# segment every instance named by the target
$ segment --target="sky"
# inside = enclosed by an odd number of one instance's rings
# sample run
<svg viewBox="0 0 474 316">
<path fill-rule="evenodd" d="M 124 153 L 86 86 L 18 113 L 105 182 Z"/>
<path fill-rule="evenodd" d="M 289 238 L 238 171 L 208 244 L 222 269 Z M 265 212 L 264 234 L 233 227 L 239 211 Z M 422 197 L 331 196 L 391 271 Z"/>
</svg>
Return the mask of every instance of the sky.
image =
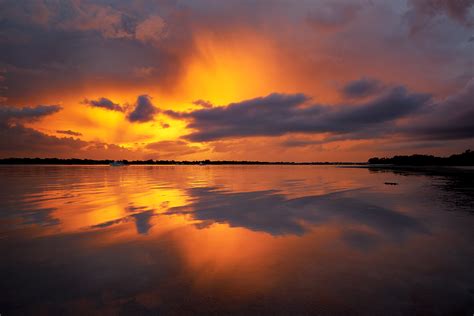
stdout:
<svg viewBox="0 0 474 316">
<path fill-rule="evenodd" d="M 42 157 L 112 159 L 315 161 L 366 161 L 369 157 L 419 153 L 445 156 L 474 147 L 474 1 L 470 0 L 224 0 L 0 0 L 0 157 Z"/>
</svg>

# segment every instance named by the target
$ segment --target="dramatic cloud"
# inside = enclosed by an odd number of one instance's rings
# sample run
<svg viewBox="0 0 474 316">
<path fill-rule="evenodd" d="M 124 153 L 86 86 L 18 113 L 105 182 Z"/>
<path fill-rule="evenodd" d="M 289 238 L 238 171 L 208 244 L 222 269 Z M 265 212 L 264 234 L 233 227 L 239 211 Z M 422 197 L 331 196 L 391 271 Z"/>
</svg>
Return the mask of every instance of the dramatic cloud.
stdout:
<svg viewBox="0 0 474 316">
<path fill-rule="evenodd" d="M 59 105 L 39 105 L 32 107 L 18 107 L 4 106 L 0 107 L 0 123 L 8 123 L 12 121 L 35 121 L 58 112 L 62 109 Z"/>
<path fill-rule="evenodd" d="M 360 98 L 369 96 L 381 90 L 381 83 L 375 79 L 367 78 L 363 78 L 349 83 L 343 87 L 342 91 L 345 96 L 351 98 Z"/>
<path fill-rule="evenodd" d="M 70 130 L 57 130 L 56 133 L 67 135 L 74 136 L 82 136 L 82 134 L 81 133 Z"/>
<path fill-rule="evenodd" d="M 424 139 L 437 140 L 453 140 L 474 138 L 474 80 L 471 80 L 459 93 L 435 103 L 424 111 L 423 115 L 419 117 L 415 117 L 404 125 L 403 132 L 411 136 L 420 137 Z"/>
<path fill-rule="evenodd" d="M 161 34 L 164 26 L 164 20 L 158 15 L 146 17 L 136 12 L 124 10 L 125 6 L 118 3 L 116 5 L 85 0 L 75 0 L 47 1 L 43 0 L 31 1 L 28 0 L 15 3 L 0 3 L 0 7 L 8 14 L 23 24 L 44 27 L 54 27 L 64 31 L 73 31 L 96 32 L 107 39 L 130 39 L 135 38 L 139 40 L 147 41 L 151 39 L 158 39 L 156 34 Z"/>
<path fill-rule="evenodd" d="M 433 22 L 435 17 L 444 15 L 466 28 L 471 30 L 474 25 L 474 5 L 474 1 L 470 0 L 409 0 L 410 8 L 406 15 L 410 25 L 411 34 L 414 34 L 423 30 L 429 29 L 433 26 Z"/>
<path fill-rule="evenodd" d="M 11 126 L 0 125 L 0 157 L 40 157 L 44 158 L 48 157 L 69 158 L 109 159 L 112 157 L 119 157 L 122 159 L 141 159 L 144 153 L 137 151 L 132 151 L 117 145 L 98 142 L 90 142 L 71 137 L 61 137 L 51 136 L 31 128 L 30 129 L 20 124 Z"/>
<path fill-rule="evenodd" d="M 131 36 L 132 30 L 128 27 L 131 21 L 126 15 L 115 9 L 110 6 L 102 6 L 84 1 L 64 1 L 59 7 L 66 12 L 50 10 L 53 8 L 49 7 L 49 12 L 55 14 L 55 17 L 60 19 L 58 26 L 67 30 L 94 31 L 98 31 L 103 36 L 107 38 L 126 38 Z M 71 17 L 68 19 L 65 17 L 67 16 Z"/>
<path fill-rule="evenodd" d="M 101 108 L 109 110 L 123 112 L 124 110 L 120 105 L 115 103 L 109 99 L 103 97 L 97 100 L 91 100 L 85 99 L 81 102 L 90 106 L 95 107 Z"/>
<path fill-rule="evenodd" d="M 128 115 L 128 120 L 131 122 L 135 122 L 142 123 L 151 121 L 154 119 L 154 115 L 160 111 L 151 103 L 151 97 L 147 95 L 140 95 L 137 99 L 134 110 Z"/>
<path fill-rule="evenodd" d="M 78 139 L 73 139 L 72 137 L 60 138 L 54 136 L 50 136 L 30 128 L 27 128 L 21 125 L 6 127 L 0 127 L 0 155 L 5 156 L 8 152 L 17 155 L 31 155 L 35 153 L 44 157 L 45 155 L 60 156 L 65 152 L 67 152 L 69 158 L 78 156 L 80 149 L 88 145 L 87 143 Z"/>
<path fill-rule="evenodd" d="M 152 16 L 137 25 L 135 37 L 139 40 L 145 42 L 158 42 L 164 35 L 165 21 L 159 16 Z"/>
<path fill-rule="evenodd" d="M 417 18 L 422 19 L 430 18 L 438 14 L 446 14 L 450 17 L 467 26 L 473 26 L 474 18 L 474 14 L 470 11 L 474 6 L 474 2 L 471 0 L 409 0 L 413 10 Z"/>
<path fill-rule="evenodd" d="M 142 153 L 137 153 L 113 144 L 107 144 L 99 142 L 89 142 L 71 137 L 59 137 L 48 135 L 35 129 L 24 126 L 24 123 L 30 123 L 38 121 L 45 117 L 56 113 L 60 111 L 61 107 L 57 105 L 40 105 L 33 107 L 0 107 L 0 157 L 63 157 L 61 158 L 86 157 L 96 159 L 107 159 L 111 156 L 115 156 L 119 155 L 122 157 L 137 158 Z M 81 136 L 82 134 L 68 130 L 58 130 L 57 133 L 73 136 Z"/>
<path fill-rule="evenodd" d="M 114 82 L 117 88 L 136 86 L 151 82 L 163 89 L 173 88 L 185 68 L 188 56 L 194 54 L 193 30 L 189 29 L 188 15 L 179 14 L 184 8 L 171 1 L 95 1 L 91 0 L 37 1 L 0 1 L 0 41 L 2 48 L 0 52 L 0 69 L 6 69 L 8 91 L 0 91 L 0 96 L 6 97 L 13 102 L 25 102 L 25 90 L 30 96 L 60 90 L 77 92 L 78 81 L 85 83 L 94 81 L 97 86 Z M 133 74 L 140 69 L 160 69 L 148 76 L 137 79 Z"/>
<path fill-rule="evenodd" d="M 165 112 L 172 117 L 189 120 L 188 128 L 198 130 L 186 136 L 187 139 L 194 141 L 210 141 L 230 137 L 269 136 L 276 136 L 288 133 L 321 133 L 350 134 L 355 132 L 370 131 L 382 125 L 386 128 L 387 124 L 404 117 L 417 111 L 425 105 L 430 98 L 427 94 L 410 93 L 404 87 L 396 87 L 379 97 L 364 104 L 356 105 L 308 105 L 309 98 L 301 94 L 290 95 L 278 94 L 272 94 L 268 96 L 231 104 L 225 107 L 198 110 L 186 113 L 177 113 L 170 111 Z"/>
<path fill-rule="evenodd" d="M 423 139 L 441 138 L 451 141 L 439 142 L 438 153 L 448 153 L 458 149 L 453 145 L 459 137 L 470 140 L 469 103 L 462 95 L 454 96 L 474 75 L 472 53 L 474 6 L 472 0 L 417 0 L 395 1 L 319 0 L 298 1 L 284 0 L 273 1 L 270 6 L 267 1 L 216 0 L 40 0 L 0 1 L 0 104 L 60 104 L 65 109 L 50 119 L 39 122 L 40 114 L 7 114 L 0 109 L 0 119 L 8 126 L 31 127 L 57 146 L 48 134 L 58 130 L 65 132 L 70 128 L 85 134 L 80 138 L 95 152 L 113 152 L 119 155 L 133 156 L 142 149 L 148 154 L 147 145 L 165 139 L 175 143 L 182 140 L 214 143 L 198 145 L 207 148 L 212 156 L 226 159 L 234 157 L 238 146 L 241 157 L 266 158 L 270 152 L 290 160 L 301 157 L 300 149 L 324 152 L 330 146 L 350 147 L 351 140 L 390 142 L 389 137 L 403 138 L 407 145 Z M 151 101 L 181 122 L 176 122 L 160 114 Z M 101 108 L 115 113 L 101 112 L 100 120 L 91 108 Z M 88 107 L 78 109 L 77 101 L 85 97 Z M 58 131 L 55 136 L 79 136 Z M 331 154 L 345 156 L 339 147 Z M 145 92 L 155 99 L 142 95 L 135 102 L 134 97 Z M 204 156 L 198 152 L 192 158 Z M 134 149 L 123 152 L 123 147 Z"/>
</svg>

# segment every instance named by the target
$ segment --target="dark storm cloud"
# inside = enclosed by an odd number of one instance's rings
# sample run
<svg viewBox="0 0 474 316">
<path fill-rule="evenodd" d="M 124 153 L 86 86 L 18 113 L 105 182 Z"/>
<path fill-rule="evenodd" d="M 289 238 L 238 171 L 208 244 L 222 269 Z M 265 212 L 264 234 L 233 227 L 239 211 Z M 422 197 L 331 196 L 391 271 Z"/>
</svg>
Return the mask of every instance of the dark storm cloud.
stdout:
<svg viewBox="0 0 474 316">
<path fill-rule="evenodd" d="M 131 122 L 136 122 L 140 123 L 152 121 L 154 119 L 154 115 L 160 111 L 151 103 L 151 97 L 147 95 L 140 95 L 137 99 L 134 110 L 128 115 L 128 120 Z"/>
<path fill-rule="evenodd" d="M 474 78 L 460 92 L 443 100 L 437 102 L 426 109 L 421 117 L 414 119 L 403 126 L 402 131 L 406 134 L 430 140 L 450 140 L 474 138 Z"/>
<path fill-rule="evenodd" d="M 390 8 L 388 2 L 369 6 L 365 2 L 347 0 L 327 1 L 275 1 L 270 4 L 266 1 L 251 1 L 229 0 L 224 2 L 211 0 L 115 0 L 65 0 L 61 1 L 37 0 L 0 1 L 0 67 L 7 70 L 6 76 L 9 89 L 4 96 L 15 102 L 20 100 L 25 102 L 25 89 L 31 95 L 44 92 L 75 89 L 83 83 L 117 83 L 129 87 L 151 82 L 164 91 L 169 91 L 176 87 L 188 65 L 189 59 L 195 57 L 199 50 L 196 43 L 201 31 L 207 34 L 214 34 L 221 39 L 243 27 L 253 28 L 256 35 L 275 40 L 286 48 L 291 47 L 295 54 L 311 61 L 297 42 L 303 38 L 308 51 L 316 53 L 314 60 L 321 60 L 321 51 L 332 59 L 347 56 L 351 61 L 351 67 L 366 67 L 364 60 L 372 62 L 375 55 L 380 62 L 390 60 L 391 52 L 396 52 L 396 61 L 419 56 L 445 56 L 455 68 L 465 68 L 459 60 L 467 59 L 466 48 L 458 48 L 454 34 L 460 34 L 459 30 L 446 29 L 447 36 L 433 37 L 424 49 L 416 43 L 397 42 L 400 31 L 399 17 L 403 12 L 395 1 L 391 3 L 397 10 Z M 326 31 L 338 30 L 345 27 L 346 35 L 332 33 L 323 40 L 319 38 L 315 47 L 313 30 L 307 27 L 308 23 L 315 29 Z M 439 1 L 448 4 L 440 6 L 456 16 L 462 17 L 461 11 L 447 1 Z M 307 64 L 307 68 L 310 73 L 321 67 Z M 370 30 L 360 28 L 365 23 L 370 25 Z M 361 51 L 358 46 L 367 44 L 367 49 Z M 380 17 L 385 24 L 371 18 Z M 393 19 L 385 18 L 389 14 Z"/>
<path fill-rule="evenodd" d="M 281 94 L 272 94 L 268 96 L 231 104 L 226 107 L 203 109 L 185 113 L 178 113 L 170 111 L 164 112 L 172 117 L 189 120 L 188 128 L 198 130 L 185 137 L 192 141 L 211 141 L 229 137 L 272 136 L 277 136 L 289 133 L 320 133 L 351 134 L 357 132 L 369 131 L 373 132 L 375 128 L 383 129 L 389 126 L 393 121 L 416 112 L 424 106 L 429 100 L 431 96 L 424 94 L 411 93 L 403 87 L 396 87 L 375 99 L 360 105 L 308 105 L 309 98 L 302 94 L 287 95 Z"/>
<path fill-rule="evenodd" d="M 25 97 L 25 89 L 30 94 L 60 89 L 67 90 L 77 88 L 77 81 L 111 82 L 137 86 L 150 79 L 164 89 L 172 88 L 184 67 L 187 58 L 193 51 L 192 31 L 186 14 L 180 14 L 184 9 L 172 1 L 96 1 L 76 0 L 54 1 L 0 1 L 0 46 L 0 68 L 5 69 L 8 87 L 6 95 L 10 100 L 17 101 Z M 150 71 L 150 77 L 136 76 L 137 69 L 159 69 L 159 71 Z"/>
<path fill-rule="evenodd" d="M 474 1 L 470 0 L 409 0 L 409 2 L 416 14 L 420 17 L 432 17 L 438 14 L 445 14 L 463 24 L 467 26 L 472 26 L 474 22 L 472 12 L 470 11 L 474 6 Z"/>
<path fill-rule="evenodd" d="M 82 136 L 82 133 L 77 132 L 70 130 L 57 130 L 56 133 L 72 136 Z"/>
<path fill-rule="evenodd" d="M 452 20 L 465 27 L 470 28 L 474 26 L 474 1 L 470 0 L 409 0 L 410 9 L 407 13 L 407 18 L 411 25 L 411 30 L 412 34 L 417 32 L 425 28 L 428 28 L 429 24 L 433 18 L 439 15 L 445 15 L 452 19 Z"/>
<path fill-rule="evenodd" d="M 2 18 L 7 22 L 18 25 L 25 26 L 33 26 L 45 28 L 53 28 L 65 31 L 72 31 L 95 32 L 105 38 L 110 39 L 133 38 L 141 40 L 145 37 L 153 37 L 149 32 L 160 33 L 164 23 L 154 23 L 157 19 L 155 14 L 157 7 L 163 8 L 167 6 L 161 1 L 154 1 L 155 5 L 148 5 L 148 8 L 142 7 L 143 11 L 133 10 L 133 7 L 139 8 L 140 4 L 136 2 L 132 3 L 125 1 L 106 1 L 72 0 L 51 1 L 45 0 L 24 0 L 20 1 L 4 1 L 0 2 L 0 7 L 3 13 Z M 155 29 L 148 29 L 153 25 Z M 153 1 L 147 1 L 151 4 Z M 151 11 L 144 11 L 147 9 Z M 149 14 L 144 15 L 145 12 Z"/>
<path fill-rule="evenodd" d="M 51 115 L 60 111 L 62 106 L 56 105 L 38 105 L 33 107 L 23 107 L 1 106 L 0 109 L 0 122 L 5 123 L 12 121 L 34 121 L 42 118 L 46 116 Z"/>
<path fill-rule="evenodd" d="M 90 106 L 95 107 L 103 108 L 109 110 L 123 112 L 124 110 L 120 105 L 115 103 L 109 99 L 103 97 L 97 100 L 91 100 L 85 99 L 81 102 Z"/>
<path fill-rule="evenodd" d="M 355 98 L 366 97 L 371 95 L 377 92 L 379 92 L 382 87 L 380 82 L 378 80 L 370 78 L 364 78 L 350 82 L 343 87 L 342 92 L 344 96 L 351 98 Z"/>
</svg>

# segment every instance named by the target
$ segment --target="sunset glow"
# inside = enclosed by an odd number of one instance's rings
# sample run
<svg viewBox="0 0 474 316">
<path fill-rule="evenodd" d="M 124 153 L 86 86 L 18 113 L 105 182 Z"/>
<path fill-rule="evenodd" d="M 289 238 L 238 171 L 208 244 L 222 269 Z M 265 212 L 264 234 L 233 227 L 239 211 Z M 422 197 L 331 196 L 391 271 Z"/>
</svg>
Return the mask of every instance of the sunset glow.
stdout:
<svg viewBox="0 0 474 316">
<path fill-rule="evenodd" d="M 460 117 L 470 117 L 473 91 L 472 36 L 472 6 L 451 7 L 440 3 L 428 11 L 422 1 L 375 1 L 365 5 L 356 1 L 306 1 L 298 4 L 282 1 L 269 5 L 220 4 L 210 1 L 133 2 L 87 1 L 64 1 L 56 6 L 43 1 L 11 5 L 2 4 L 4 27 L 0 57 L 0 104 L 3 110 L 0 153 L 1 157 L 43 157 L 113 159 L 239 159 L 291 161 L 364 161 L 370 156 L 414 152 L 444 155 L 472 146 L 473 128 L 469 122 L 460 122 Z M 270 95 L 293 96 L 303 94 L 306 99 L 293 107 L 283 102 L 278 109 Z M 317 109 L 323 114 L 307 117 L 306 123 L 298 118 L 304 108 Z M 57 110 L 34 113 L 37 105 L 60 106 Z M 35 142 L 35 146 L 17 146 L 9 140 L 12 133 L 23 143 Z M 235 104 L 234 122 L 225 120 L 229 111 L 221 111 Z M 26 118 L 21 112 L 30 107 L 33 113 Z M 19 114 L 11 114 L 7 108 L 16 108 Z M 358 122 L 340 115 L 359 117 Z M 460 124 L 462 131 L 453 129 Z"/>
</svg>

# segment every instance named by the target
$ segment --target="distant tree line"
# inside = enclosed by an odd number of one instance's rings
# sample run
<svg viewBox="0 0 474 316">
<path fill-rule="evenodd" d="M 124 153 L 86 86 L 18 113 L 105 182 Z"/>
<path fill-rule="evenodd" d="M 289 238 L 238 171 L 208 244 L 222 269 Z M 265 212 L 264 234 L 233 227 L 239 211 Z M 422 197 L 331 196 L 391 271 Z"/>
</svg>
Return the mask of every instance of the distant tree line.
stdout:
<svg viewBox="0 0 474 316">
<path fill-rule="evenodd" d="M 35 164 L 58 165 L 108 165 L 114 162 L 120 162 L 126 165 L 349 165 L 364 164 L 366 163 L 344 162 L 276 162 L 254 161 L 234 161 L 222 160 L 218 161 L 206 160 L 184 161 L 168 160 L 134 160 L 130 161 L 126 160 L 103 160 L 81 159 L 73 158 L 69 159 L 51 158 L 6 158 L 4 159 L 0 159 L 0 164 L 10 164 L 31 165 Z"/>
<path fill-rule="evenodd" d="M 448 157 L 438 157 L 431 155 L 421 155 L 417 154 L 409 156 L 395 156 L 391 158 L 381 158 L 375 157 L 368 160 L 368 164 L 382 164 L 403 165 L 426 166 L 430 165 L 443 166 L 474 166 L 474 152 L 470 150 L 466 150 L 466 151 L 460 154 L 455 154 Z"/>
</svg>

